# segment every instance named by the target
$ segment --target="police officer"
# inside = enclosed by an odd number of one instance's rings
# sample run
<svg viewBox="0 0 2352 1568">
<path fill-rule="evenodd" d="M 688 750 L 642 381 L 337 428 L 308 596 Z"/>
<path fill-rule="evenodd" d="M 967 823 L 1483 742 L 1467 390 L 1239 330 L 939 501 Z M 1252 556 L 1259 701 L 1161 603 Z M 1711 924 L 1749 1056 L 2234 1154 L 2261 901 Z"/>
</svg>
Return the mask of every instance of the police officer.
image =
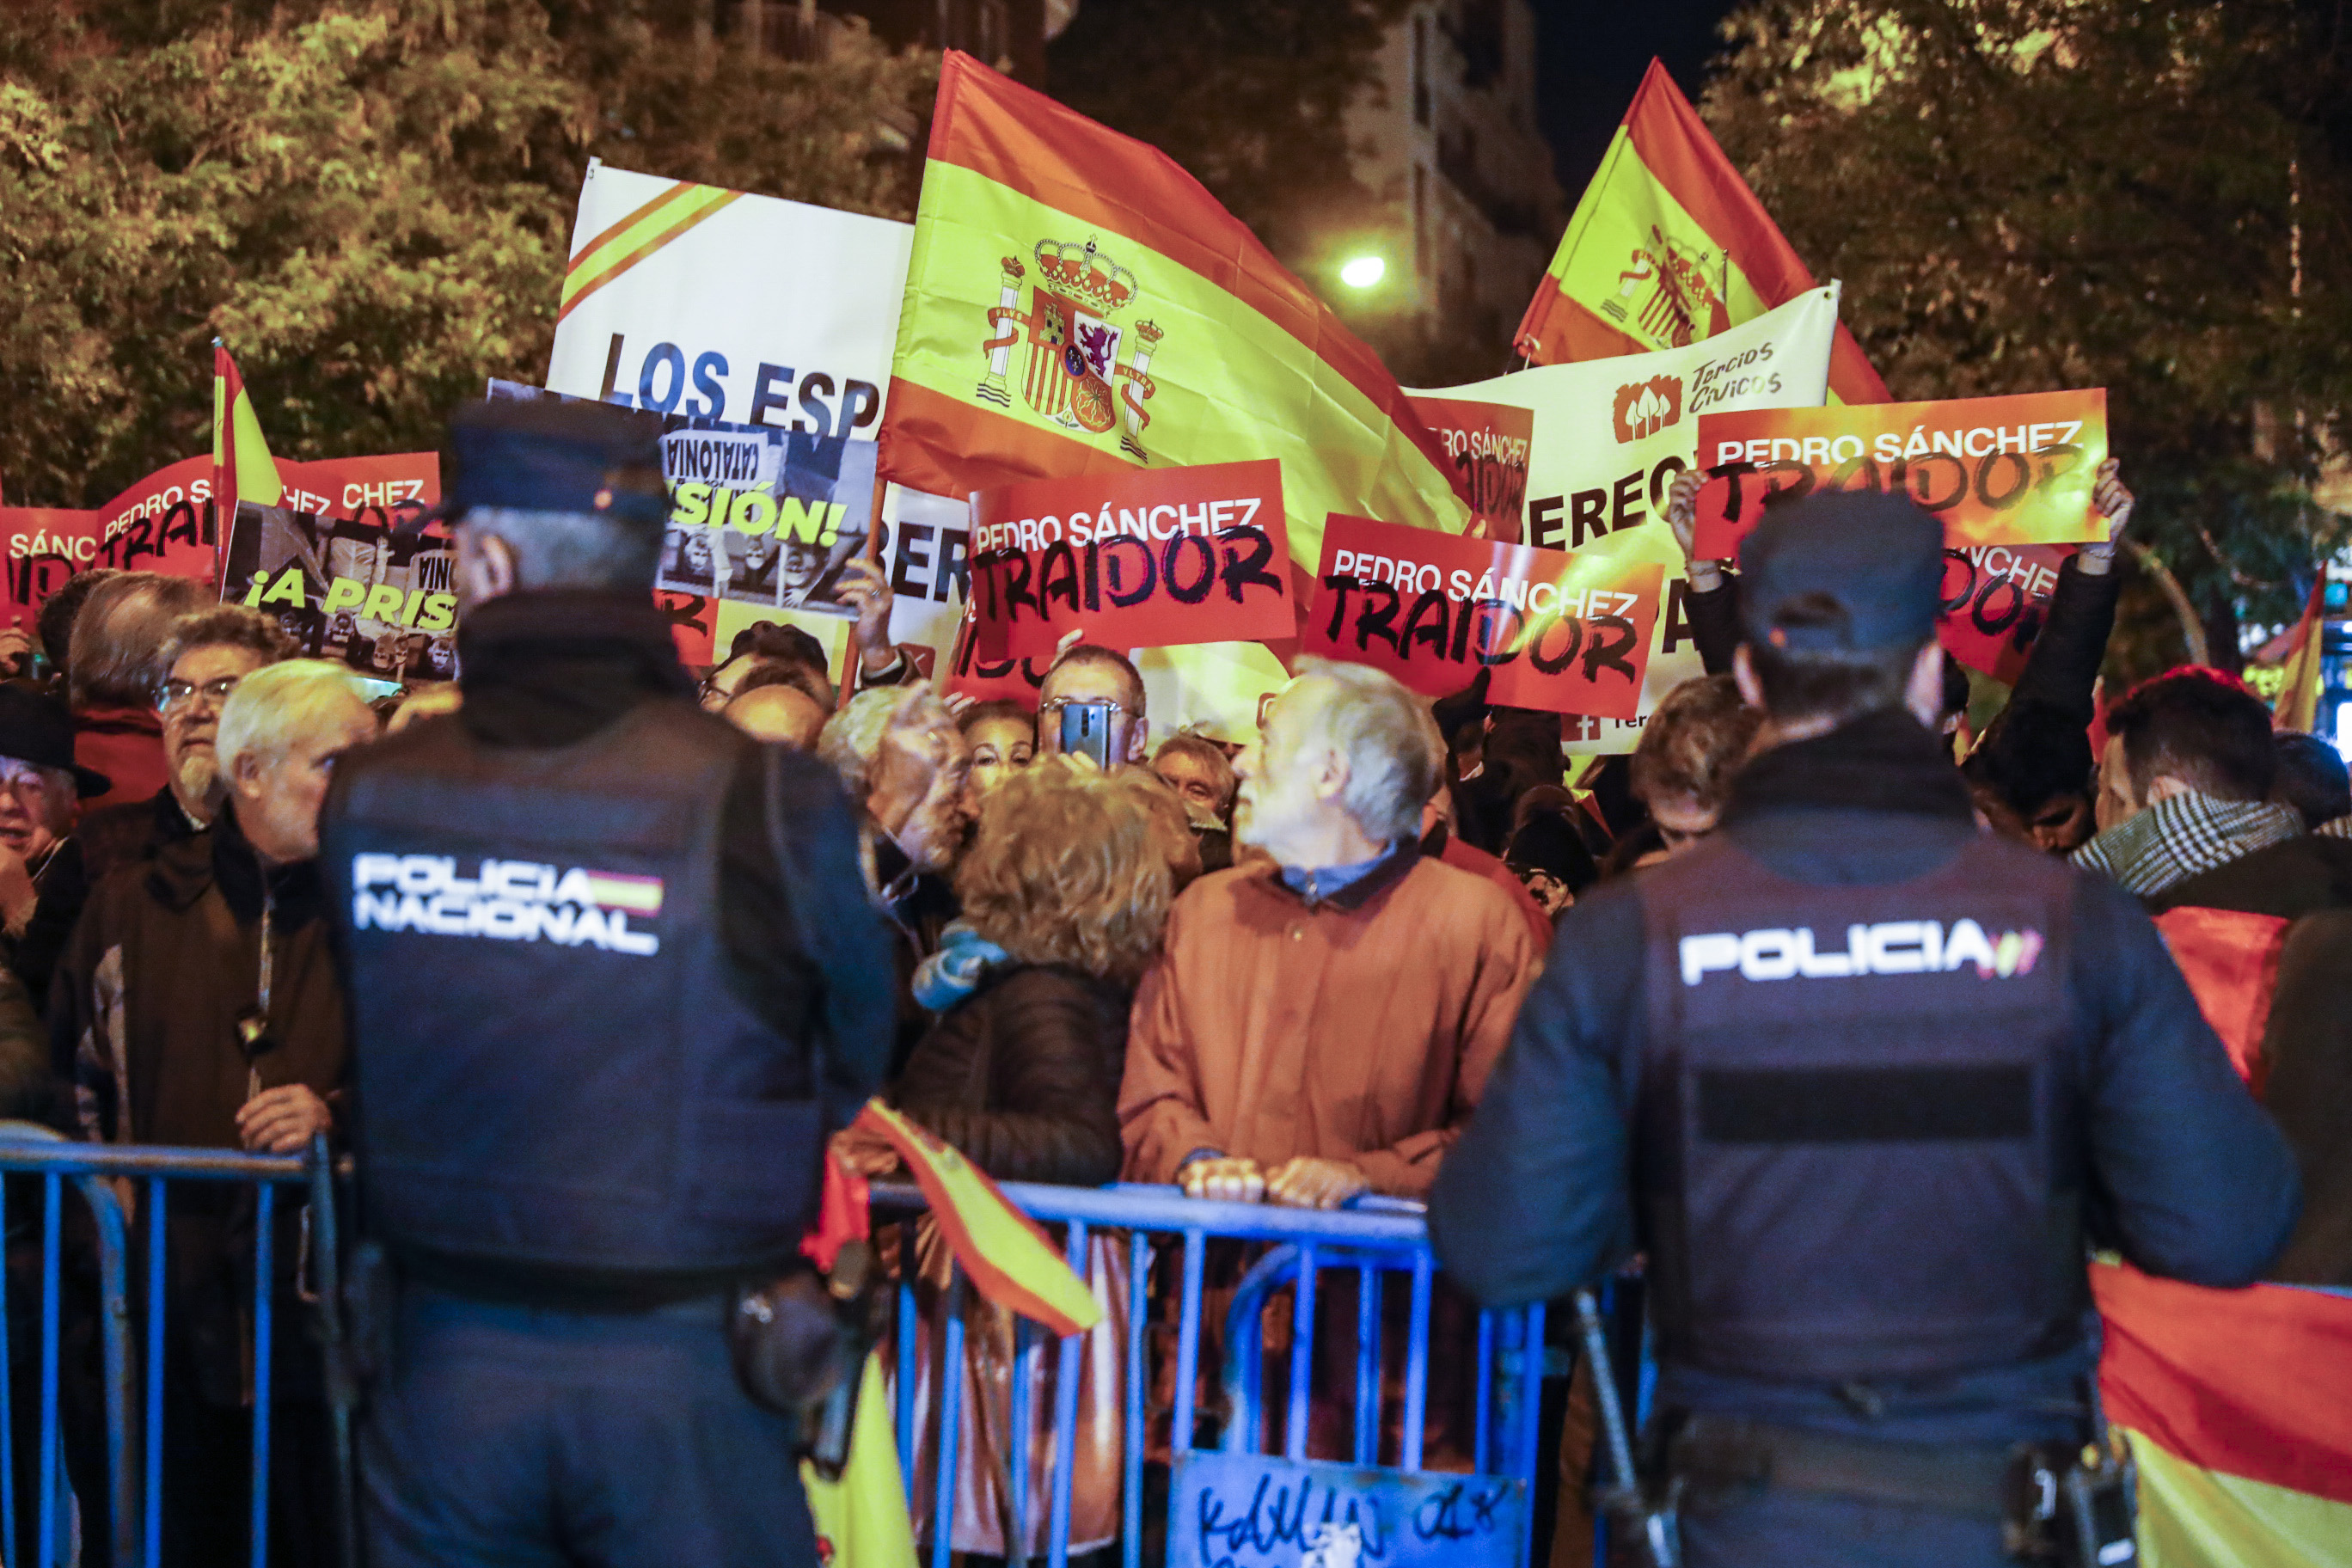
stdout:
<svg viewBox="0 0 2352 1568">
<path fill-rule="evenodd" d="M 372 1565 L 814 1563 L 817 1557 L 787 1415 L 761 1406 L 737 1384 L 726 1326 L 737 1292 L 785 1274 L 815 1210 L 824 1139 L 877 1085 L 890 1044 L 892 969 L 881 929 L 861 897 L 853 817 L 825 769 L 702 713 L 651 592 L 667 513 L 656 424 L 598 405 L 492 402 L 459 410 L 444 511 L 454 524 L 463 705 L 346 759 L 325 807 L 322 861 L 333 881 L 353 1016 L 362 1227 L 393 1263 L 399 1305 L 361 1431 L 363 1514 Z"/>
<path fill-rule="evenodd" d="M 1740 689 L 1769 723 L 1709 843 L 1576 903 L 1474 1121 L 1436 1179 L 1429 1222 L 1444 1266 L 1486 1305 L 1536 1302 L 1566 1293 L 1642 1249 L 1661 1368 L 1649 1453 L 1682 1484 L 1682 1543 L 1689 1563 L 2000 1563 L 2015 1444 L 2082 1445 L 2095 1350 L 2084 1253 L 2088 1240 L 2152 1273 L 2222 1288 L 2256 1279 L 2290 1235 L 2299 1202 L 2294 1159 L 2231 1067 L 2147 917 L 2115 886 L 1979 830 L 1962 779 L 1928 726 L 1939 704 L 1940 527 L 1900 496 L 1838 495 L 1777 509 L 1744 543 Z"/>
</svg>

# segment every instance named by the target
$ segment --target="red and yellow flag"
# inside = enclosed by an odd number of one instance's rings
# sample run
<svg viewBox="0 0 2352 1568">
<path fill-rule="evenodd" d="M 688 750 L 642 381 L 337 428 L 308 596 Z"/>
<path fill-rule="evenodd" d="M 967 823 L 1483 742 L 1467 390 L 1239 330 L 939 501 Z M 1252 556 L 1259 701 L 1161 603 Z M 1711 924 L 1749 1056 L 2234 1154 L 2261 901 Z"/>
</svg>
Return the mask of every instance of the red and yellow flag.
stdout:
<svg viewBox="0 0 2352 1568">
<path fill-rule="evenodd" d="M 2273 701 L 2274 722 L 2278 729 L 2308 732 L 2315 726 L 2323 679 L 2324 609 L 2327 584 L 2324 571 L 2313 588 L 2305 610 L 2293 631 L 2289 648 L 2280 669 L 2280 682 Z"/>
<path fill-rule="evenodd" d="M 2095 1295 L 2106 1329 L 2100 1380 L 2109 1419 L 2130 1435 L 2140 1475 L 2139 1559 L 2149 1568 L 2312 1568 L 2352 1563 L 2352 1295 L 2279 1284 L 2221 1291 L 2149 1277 L 2124 1265 L 2101 1263 L 2091 1269 Z M 2158 922 L 2183 975 L 2242 1074 L 2260 1083 L 2260 1056 L 2286 921 L 2212 910 L 2169 910 Z"/>
<path fill-rule="evenodd" d="M 740 199 L 744 193 L 680 180 L 583 245 L 568 262 L 559 303 L 559 324 L 589 298 L 650 256 Z"/>
<path fill-rule="evenodd" d="M 1593 180 L 1583 195 L 1517 331 L 1517 350 L 1537 364 L 1603 358 L 1684 346 L 1754 318 L 1815 286 L 1811 275 L 1660 63 L 1654 60 Z M 1849 331 L 1841 324 L 1832 352 L 1829 383 L 1832 403 L 1886 403 L 1890 395 Z"/>
<path fill-rule="evenodd" d="M 2094 1289 L 2107 1331 L 2101 1381 L 2109 1418 L 2130 1435 L 2140 1474 L 2142 1561 L 2152 1568 L 2313 1568 L 2352 1562 L 2352 1297 L 2276 1284 L 2228 1292 L 2153 1279 L 2120 1265 L 2093 1268 Z"/>
<path fill-rule="evenodd" d="M 219 539 L 226 541 L 240 500 L 266 506 L 278 505 L 284 492 L 280 478 L 240 374 L 224 345 L 215 339 L 215 422 L 213 458 L 214 485 Z"/>
<path fill-rule="evenodd" d="M 945 495 L 1134 466 L 1165 467 L 1279 458 L 1292 558 L 1308 572 L 1318 559 L 1323 520 L 1334 510 L 1462 533 L 1470 516 L 1447 479 L 1445 455 L 1376 355 L 1191 176 L 1158 150 L 1108 130 L 953 50 L 944 58 L 879 449 L 882 475 L 916 489 Z"/>
<path fill-rule="evenodd" d="M 1101 1318 L 1101 1304 L 1040 1226 L 1011 1204 L 993 1181 L 950 1146 L 877 1100 L 867 1102 L 855 1123 L 889 1142 L 919 1185 L 942 1235 L 976 1288 L 992 1303 L 1034 1320 L 1061 1337 L 1090 1330 Z"/>
</svg>

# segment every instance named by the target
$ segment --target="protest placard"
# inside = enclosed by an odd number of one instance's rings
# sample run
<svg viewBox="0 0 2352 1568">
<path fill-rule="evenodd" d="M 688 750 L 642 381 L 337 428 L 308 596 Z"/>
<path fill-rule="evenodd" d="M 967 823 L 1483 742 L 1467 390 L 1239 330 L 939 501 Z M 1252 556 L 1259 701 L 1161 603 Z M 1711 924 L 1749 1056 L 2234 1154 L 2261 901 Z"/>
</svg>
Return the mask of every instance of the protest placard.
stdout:
<svg viewBox="0 0 2352 1568">
<path fill-rule="evenodd" d="M 834 438 L 874 431 L 883 410 L 914 232 L 909 224 L 621 170 L 592 160 L 581 194 L 547 379 L 551 390 L 653 410 Z"/>
<path fill-rule="evenodd" d="M 1293 637 L 1297 631 L 1278 459 L 1241 463 L 1108 471 L 1072 479 L 1031 481 L 980 491 L 973 498 L 971 574 L 977 651 L 992 659 L 1050 653 L 1065 631 L 1083 627 L 1089 640 L 1121 648 Z"/>
<path fill-rule="evenodd" d="M 1450 461 L 1446 471 L 1457 495 L 1473 509 L 1472 534 L 1509 543 L 1519 541 L 1534 423 L 1533 410 L 1510 405 L 1411 395 L 1410 404 L 1442 442 Z"/>
<path fill-rule="evenodd" d="M 41 605 L 74 574 L 94 568 L 102 529 L 102 513 L 90 510 L 0 507 L 0 537 L 6 541 L 5 613 L 9 627 L 31 630 Z"/>
<path fill-rule="evenodd" d="M 240 503 L 227 539 L 223 598 L 272 615 L 306 657 L 340 660 L 364 677 L 389 681 L 453 679 L 456 672 L 456 603 L 453 554 L 446 530 L 439 522 L 420 526 L 377 516 L 333 516 Z"/>
<path fill-rule="evenodd" d="M 2107 455 L 2105 397 L 2104 388 L 1925 403 L 1724 413 L 1701 416 L 1699 451 L 1711 477 L 1698 497 L 1696 553 L 1704 558 L 1728 558 L 1771 500 L 1848 489 L 1906 494 L 1945 523 L 1948 545 L 2067 544 L 2104 540 L 2107 528 L 2091 506 L 2096 470 Z"/>
<path fill-rule="evenodd" d="M 1445 695 L 1468 687 L 1482 668 L 1491 670 L 1490 700 L 1504 705 L 1622 720 L 1637 716 L 1665 569 L 1656 563 L 1485 542 L 1333 514 L 1324 533 L 1324 553 L 1303 647 L 1308 654 L 1375 665 L 1424 694 Z"/>
<path fill-rule="evenodd" d="M 1697 416 L 1727 409 L 1819 405 L 1825 393 L 1838 295 L 1832 285 L 1801 293 L 1788 303 L 1703 341 L 1657 353 L 1542 366 L 1473 384 L 1411 395 L 1515 405 L 1533 411 L 1534 423 L 1521 541 L 1532 546 L 1660 566 L 1667 586 L 1649 651 L 1640 707 L 1633 717 L 1592 719 L 1564 733 L 1563 746 L 1578 754 L 1629 752 L 1639 740 L 1641 721 L 1675 685 L 1702 672 L 1684 607 L 1684 557 L 1664 521 L 1667 489 L 1697 454 Z"/>
<path fill-rule="evenodd" d="M 1976 545 L 1947 549 L 1942 589 L 1943 611 L 1938 622 L 1938 641 L 1960 663 L 2013 686 L 2044 622 L 2062 563 L 2073 552 L 2069 548 L 2046 545 Z"/>
</svg>

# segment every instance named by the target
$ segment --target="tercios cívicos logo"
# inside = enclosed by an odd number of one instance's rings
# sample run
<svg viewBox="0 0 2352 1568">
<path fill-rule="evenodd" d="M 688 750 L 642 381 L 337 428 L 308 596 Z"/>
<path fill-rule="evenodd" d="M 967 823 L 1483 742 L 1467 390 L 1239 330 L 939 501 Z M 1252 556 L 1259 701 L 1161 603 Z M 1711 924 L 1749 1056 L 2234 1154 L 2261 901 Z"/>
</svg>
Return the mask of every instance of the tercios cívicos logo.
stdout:
<svg viewBox="0 0 2352 1568">
<path fill-rule="evenodd" d="M 662 879 L 484 857 L 473 876 L 460 878 L 454 857 L 361 853 L 352 859 L 353 923 L 358 930 L 552 943 L 634 955 L 653 955 L 660 945 L 655 933 L 630 929 L 630 918 L 654 919 L 663 908 Z"/>
<path fill-rule="evenodd" d="M 1680 972 L 1685 986 L 1698 986 L 1709 973 L 1735 972 L 1750 981 L 1949 973 L 1972 963 L 1982 979 L 2029 975 L 2045 943 L 2038 931 L 2006 931 L 1994 940 L 1972 919 L 1962 918 L 1947 928 L 1936 921 L 1900 921 L 1848 926 L 1844 950 L 1822 949 L 1811 928 L 1767 928 L 1743 932 L 1683 936 L 1679 943 Z"/>
<path fill-rule="evenodd" d="M 1612 406 L 1612 426 L 1616 440 L 1621 444 L 1645 438 L 1680 421 L 1683 413 L 1684 385 L 1681 377 L 1662 374 L 1643 382 L 1621 386 L 1616 392 Z"/>
</svg>

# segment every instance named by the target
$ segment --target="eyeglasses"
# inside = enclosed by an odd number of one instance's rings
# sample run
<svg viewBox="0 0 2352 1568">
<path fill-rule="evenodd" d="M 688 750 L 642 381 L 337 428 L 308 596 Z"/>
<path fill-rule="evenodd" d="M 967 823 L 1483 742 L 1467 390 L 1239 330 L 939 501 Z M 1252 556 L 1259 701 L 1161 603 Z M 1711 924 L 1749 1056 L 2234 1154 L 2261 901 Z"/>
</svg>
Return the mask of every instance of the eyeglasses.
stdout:
<svg viewBox="0 0 2352 1568">
<path fill-rule="evenodd" d="M 191 698 L 201 695 L 213 706 L 219 707 L 239 683 L 240 676 L 226 676 L 200 684 L 167 678 L 161 689 L 158 703 L 159 710 L 167 714 L 185 704 Z"/>
</svg>

